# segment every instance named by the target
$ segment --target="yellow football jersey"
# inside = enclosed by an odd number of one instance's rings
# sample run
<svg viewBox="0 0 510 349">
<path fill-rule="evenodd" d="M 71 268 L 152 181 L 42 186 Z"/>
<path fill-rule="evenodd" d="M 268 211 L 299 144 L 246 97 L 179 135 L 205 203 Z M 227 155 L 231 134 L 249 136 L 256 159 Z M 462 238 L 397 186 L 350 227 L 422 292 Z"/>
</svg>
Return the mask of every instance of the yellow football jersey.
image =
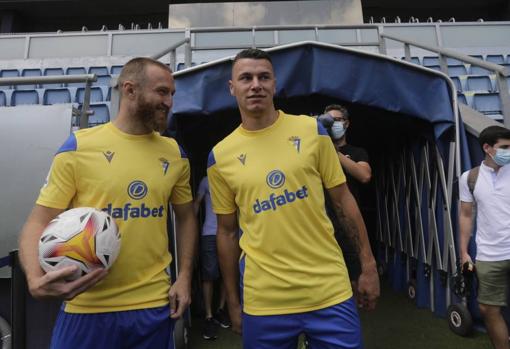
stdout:
<svg viewBox="0 0 510 349">
<path fill-rule="evenodd" d="M 49 207 L 64 209 L 71 207 L 94 207 L 108 212 L 115 220 L 121 235 L 121 249 L 118 258 L 110 270 L 106 278 L 92 288 L 66 303 L 65 312 L 77 313 L 108 312 L 156 307 L 168 304 L 169 277 L 166 269 L 172 259 L 168 249 L 167 221 L 168 203 L 179 204 L 190 202 L 192 198 L 189 182 L 190 172 L 188 159 L 174 139 L 162 137 L 155 132 L 147 135 L 131 135 L 122 132 L 110 123 L 105 125 L 78 131 L 71 135 L 55 156 L 47 182 L 41 190 L 37 204 Z"/>
<path fill-rule="evenodd" d="M 242 254 L 240 262 L 243 308 L 246 313 L 253 315 L 286 314 L 318 310 L 341 302 L 353 296 L 342 253 L 335 239 L 331 222 L 326 214 L 323 187 L 330 188 L 345 183 L 345 178 L 332 142 L 323 127 L 314 119 L 309 117 L 288 115 L 280 111 L 275 123 L 263 130 L 249 131 L 240 126 L 214 147 L 209 157 L 208 173 L 214 211 L 218 214 L 230 214 L 239 211 L 239 220 L 242 233 L 240 240 Z"/>
</svg>

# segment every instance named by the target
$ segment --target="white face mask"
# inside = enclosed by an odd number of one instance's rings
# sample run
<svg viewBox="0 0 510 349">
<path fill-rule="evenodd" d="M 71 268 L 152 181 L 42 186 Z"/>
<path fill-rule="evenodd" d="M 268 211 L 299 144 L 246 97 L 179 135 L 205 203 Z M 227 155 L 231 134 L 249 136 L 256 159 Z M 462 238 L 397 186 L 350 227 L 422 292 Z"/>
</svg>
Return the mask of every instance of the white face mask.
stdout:
<svg viewBox="0 0 510 349">
<path fill-rule="evenodd" d="M 343 137 L 345 133 L 344 122 L 339 121 L 335 121 L 331 127 L 331 135 L 334 140 L 337 140 L 342 138 Z"/>
<path fill-rule="evenodd" d="M 491 155 L 491 156 L 496 164 L 500 166 L 504 166 L 510 163 L 510 149 L 506 149 L 498 148 L 494 156 Z"/>
</svg>

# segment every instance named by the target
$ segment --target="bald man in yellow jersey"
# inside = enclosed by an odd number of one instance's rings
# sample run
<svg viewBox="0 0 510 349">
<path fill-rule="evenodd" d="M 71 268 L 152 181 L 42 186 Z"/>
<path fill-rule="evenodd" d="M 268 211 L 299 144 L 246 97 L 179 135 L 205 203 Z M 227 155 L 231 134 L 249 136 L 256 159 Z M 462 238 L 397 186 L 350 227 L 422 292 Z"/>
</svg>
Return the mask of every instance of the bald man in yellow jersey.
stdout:
<svg viewBox="0 0 510 349">
<path fill-rule="evenodd" d="M 255 49 L 240 51 L 233 62 L 230 92 L 236 98 L 242 118 L 242 124 L 222 141 L 215 146 L 209 156 L 208 171 L 213 208 L 218 218 L 217 241 L 220 263 L 226 286 L 233 330 L 242 333 L 244 349 L 295 349 L 300 334 L 305 333 L 312 349 L 325 348 L 361 348 L 361 333 L 358 315 L 342 253 L 334 237 L 332 225 L 325 212 L 323 186 L 327 188 L 339 217 L 355 244 L 361 260 L 362 270 L 358 285 L 359 296 L 358 305 L 372 309 L 379 295 L 379 283 L 375 262 L 369 246 L 366 230 L 358 208 L 347 187 L 333 144 L 323 127 L 312 117 L 289 115 L 275 109 L 273 101 L 276 85 L 271 59 L 266 52 Z M 238 216 L 242 234 L 239 242 L 237 223 Z"/>
<path fill-rule="evenodd" d="M 175 88 L 171 70 L 161 63 L 148 58 L 135 58 L 125 65 L 119 77 L 120 103 L 118 116 L 113 122 L 73 133 L 55 155 L 48 178 L 22 231 L 20 241 L 20 258 L 27 277 L 30 293 L 36 298 L 56 297 L 65 299 L 53 332 L 51 348 L 66 349 L 131 348 L 164 349 L 173 348 L 173 320 L 180 317 L 190 302 L 190 291 L 193 255 L 197 238 L 197 229 L 189 183 L 190 171 L 188 158 L 174 139 L 161 137 L 155 130 L 159 124 L 164 124 L 172 105 Z M 68 283 L 65 279 L 76 271 L 74 266 L 46 273 L 41 270 L 38 260 L 38 241 L 44 228 L 55 217 L 69 207 L 94 207 L 106 211 L 116 220 L 121 236 L 121 249 L 117 260 L 109 271 L 99 269 Z M 170 202 L 176 215 L 179 267 L 179 276 L 171 287 L 167 269 L 172 260 L 168 247 L 167 221 Z"/>
</svg>

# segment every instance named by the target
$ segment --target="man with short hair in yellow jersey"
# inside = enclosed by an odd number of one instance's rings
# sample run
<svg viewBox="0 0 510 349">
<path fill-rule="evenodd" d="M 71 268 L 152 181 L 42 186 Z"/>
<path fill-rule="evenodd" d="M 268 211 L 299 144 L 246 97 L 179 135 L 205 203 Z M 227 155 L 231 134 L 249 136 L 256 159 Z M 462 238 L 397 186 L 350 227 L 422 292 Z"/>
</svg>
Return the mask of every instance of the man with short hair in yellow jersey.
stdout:
<svg viewBox="0 0 510 349">
<path fill-rule="evenodd" d="M 344 176 L 331 140 L 322 126 L 314 118 L 290 115 L 275 109 L 273 102 L 276 85 L 271 59 L 266 52 L 255 49 L 240 51 L 233 62 L 230 92 L 237 99 L 242 121 L 241 125 L 213 148 L 208 160 L 208 172 L 213 206 L 218 218 L 217 242 L 221 269 L 225 280 L 233 330 L 242 333 L 244 349 L 296 349 L 299 335 L 303 333 L 308 337 L 311 348 L 360 348 L 362 344 L 359 319 L 342 253 L 334 237 L 332 225 L 325 212 L 323 185 L 327 188 L 341 221 L 354 239 L 362 264 L 362 273 L 359 279 L 360 306 L 373 308 L 379 293 L 379 283 L 375 262 L 370 249 L 364 224 L 356 204 L 346 185 Z M 242 234 L 238 243 L 237 214 Z"/>
<path fill-rule="evenodd" d="M 197 236 L 197 229 L 189 183 L 190 171 L 188 159 L 174 139 L 161 137 L 154 129 L 166 119 L 171 108 L 175 89 L 171 70 L 163 64 L 148 58 L 135 58 L 125 65 L 119 77 L 120 103 L 118 116 L 113 122 L 73 133 L 56 154 L 48 178 L 22 231 L 20 241 L 20 258 L 26 274 L 30 293 L 36 298 L 58 297 L 66 300 L 57 320 L 53 333 L 51 348 L 67 349 L 130 348 L 164 349 L 173 348 L 173 320 L 181 316 L 190 302 L 190 288 L 192 273 L 192 262 Z M 56 216 L 69 207 L 95 207 L 107 212 L 116 220 L 121 236 L 121 249 L 117 260 L 109 271 L 98 269 L 74 281 L 66 282 L 66 278 L 75 272 L 75 266 L 45 273 L 41 270 L 38 260 L 38 241 L 44 228 Z M 176 216 L 179 257 L 179 276 L 171 288 L 167 269 L 172 260 L 168 247 L 167 220 L 169 203 L 171 203 Z"/>
</svg>

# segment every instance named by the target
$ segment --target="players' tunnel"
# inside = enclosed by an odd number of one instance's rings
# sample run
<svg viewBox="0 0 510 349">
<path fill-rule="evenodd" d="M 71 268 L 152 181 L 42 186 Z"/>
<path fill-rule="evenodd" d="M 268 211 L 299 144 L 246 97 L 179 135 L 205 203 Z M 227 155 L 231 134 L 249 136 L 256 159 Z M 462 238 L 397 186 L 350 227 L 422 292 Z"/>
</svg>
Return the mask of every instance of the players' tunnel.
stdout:
<svg viewBox="0 0 510 349">
<path fill-rule="evenodd" d="M 276 107 L 289 113 L 313 115 L 321 114 L 327 104 L 340 103 L 347 107 L 351 116 L 347 137 L 348 143 L 367 149 L 373 173 L 372 181 L 362 192 L 360 204 L 368 227 L 372 245 L 382 271 L 386 272 L 394 290 L 406 290 L 410 284 L 416 288 L 416 306 L 429 308 L 437 314 L 445 316 L 448 304 L 460 302 L 452 291 L 451 276 L 456 270 L 457 255 L 455 244 L 457 194 L 455 188 L 459 172 L 471 166 L 463 125 L 458 122 L 456 95 L 451 80 L 441 73 L 384 56 L 336 46 L 312 42 L 305 42 L 269 49 L 277 81 L 275 100 Z M 228 83 L 231 72 L 231 59 L 224 59 L 174 74 L 177 88 L 171 128 L 191 159 L 194 186 L 206 172 L 207 154 L 214 145 L 240 124 L 240 118 L 235 99 L 229 94 Z"/>
</svg>

